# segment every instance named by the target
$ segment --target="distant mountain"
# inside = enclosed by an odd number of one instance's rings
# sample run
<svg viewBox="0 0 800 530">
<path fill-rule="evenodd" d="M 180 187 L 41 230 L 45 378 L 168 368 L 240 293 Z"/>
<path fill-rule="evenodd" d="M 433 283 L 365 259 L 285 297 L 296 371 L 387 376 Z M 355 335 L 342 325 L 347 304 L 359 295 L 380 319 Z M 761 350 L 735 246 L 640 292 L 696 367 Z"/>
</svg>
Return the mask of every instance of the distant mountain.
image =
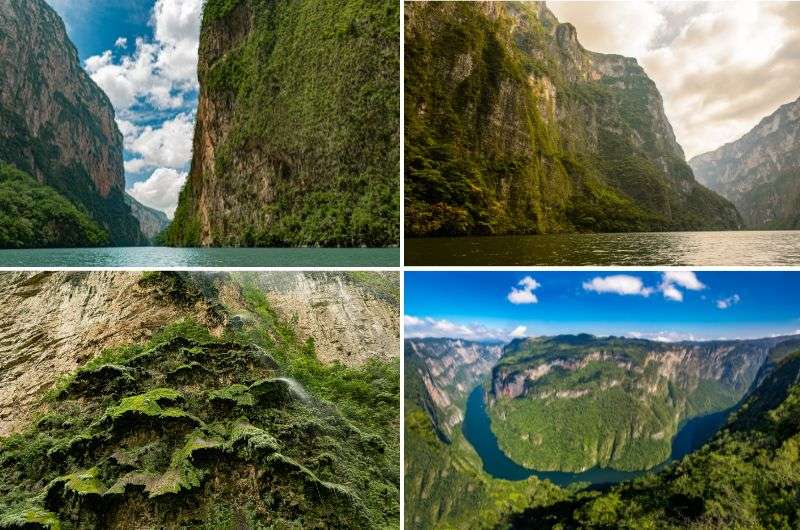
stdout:
<svg viewBox="0 0 800 530">
<path fill-rule="evenodd" d="M 154 238 L 169 226 L 170 220 L 164 212 L 143 205 L 130 195 L 126 193 L 125 198 L 126 202 L 129 206 L 132 214 L 139 222 L 140 229 L 145 236 L 152 242 Z"/>
<path fill-rule="evenodd" d="M 406 234 L 412 236 L 543 233 L 547 232 L 736 229 L 743 224 L 733 204 L 696 182 L 666 116 L 658 88 L 633 58 L 590 52 L 579 43 L 576 30 L 570 23 L 560 23 L 543 2 L 419 2 L 406 3 L 405 117 L 405 204 Z"/>
<path fill-rule="evenodd" d="M 50 187 L 91 217 L 108 234 L 107 239 L 112 245 L 131 245 L 144 244 L 146 239 L 125 200 L 122 137 L 114 120 L 114 110 L 108 98 L 81 67 L 76 49 L 67 36 L 63 22 L 54 10 L 43 0 L 5 0 L 0 3 L 0 160 L 30 175 L 39 183 Z M 52 246 L 43 242 L 36 246 Z"/>
<path fill-rule="evenodd" d="M 399 245 L 399 97 L 399 33 L 400 3 L 396 0 L 309 0 L 206 0 L 200 38 L 198 73 L 200 90 L 191 169 L 167 238 L 170 244 L 181 246 L 385 246 Z"/>
<path fill-rule="evenodd" d="M 754 228 L 775 228 L 800 229 L 800 97 L 793 102 L 783 105 L 741 138 L 718 149 L 692 158 L 689 162 L 698 180 L 732 201 L 738 208 L 748 226 Z"/>
</svg>

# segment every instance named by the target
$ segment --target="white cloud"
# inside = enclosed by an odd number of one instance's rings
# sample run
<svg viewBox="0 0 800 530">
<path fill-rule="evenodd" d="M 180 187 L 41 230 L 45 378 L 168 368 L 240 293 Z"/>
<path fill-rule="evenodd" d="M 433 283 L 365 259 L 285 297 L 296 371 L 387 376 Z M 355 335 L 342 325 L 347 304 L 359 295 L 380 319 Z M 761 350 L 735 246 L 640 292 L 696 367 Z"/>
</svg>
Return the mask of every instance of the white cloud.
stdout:
<svg viewBox="0 0 800 530">
<path fill-rule="evenodd" d="M 683 293 L 679 290 L 672 284 L 663 284 L 660 288 L 664 298 L 674 301 L 681 302 L 683 301 Z"/>
<path fill-rule="evenodd" d="M 647 287 L 641 277 L 624 274 L 611 275 L 604 277 L 596 277 L 591 280 L 582 284 L 584 290 L 596 292 L 630 296 L 640 296 L 647 297 L 657 291 L 661 292 L 666 299 L 679 302 L 683 301 L 684 295 L 678 287 L 695 291 L 707 288 L 692 271 L 670 271 L 662 274 L 661 283 L 656 287 Z"/>
<path fill-rule="evenodd" d="M 666 22 L 664 15 L 652 6 L 644 2 L 593 2 L 590 10 L 582 2 L 568 1 L 547 2 L 548 6 L 561 21 L 572 22 L 579 29 L 578 38 L 586 48 L 596 52 L 637 56 L 647 51 L 655 34 Z"/>
<path fill-rule="evenodd" d="M 177 109 L 186 104 L 187 93 L 197 89 L 197 66 L 200 24 L 202 13 L 202 0 L 157 0 L 153 10 L 151 24 L 154 29 L 154 39 L 150 41 L 142 38 L 136 39 L 134 52 L 115 60 L 110 50 L 86 60 L 85 67 L 95 82 L 106 92 L 119 114 L 124 116 L 129 109 L 138 103 L 150 104 L 159 109 Z"/>
<path fill-rule="evenodd" d="M 679 142 L 689 157 L 717 148 L 740 137 L 781 105 L 798 97 L 797 82 L 800 70 L 800 3 L 794 2 L 547 2 L 559 19 L 576 25 L 579 41 L 590 50 L 635 56 L 656 83 L 664 99 L 665 108 Z"/>
<path fill-rule="evenodd" d="M 731 296 L 726 298 L 720 299 L 716 301 L 716 307 L 723 310 L 728 308 L 739 303 L 741 299 L 738 294 L 734 294 Z"/>
<path fill-rule="evenodd" d="M 189 113 L 181 113 L 171 120 L 163 122 L 160 127 L 156 128 L 150 126 L 138 127 L 123 120 L 117 120 L 123 135 L 126 150 L 139 156 L 126 162 L 126 171 L 137 172 L 147 167 L 164 167 L 176 169 L 181 169 L 187 166 L 191 158 L 194 126 L 194 116 Z"/>
<path fill-rule="evenodd" d="M 521 288 L 512 287 L 510 292 L 507 296 L 508 301 L 515 305 L 526 304 L 534 304 L 538 303 L 538 297 L 532 292 L 541 286 L 535 279 L 530 276 L 526 276 L 517 283 Z"/>
<path fill-rule="evenodd" d="M 653 289 L 645 286 L 641 278 L 634 276 L 623 274 L 605 276 L 603 277 L 596 277 L 589 281 L 583 283 L 583 289 L 589 291 L 600 293 L 609 293 L 621 295 L 634 295 L 647 297 L 652 293 Z"/>
<path fill-rule="evenodd" d="M 683 302 L 684 294 L 676 287 L 681 287 L 688 290 L 697 291 L 707 288 L 697 277 L 695 273 L 690 271 L 669 271 L 662 274 L 662 281 L 658 288 L 666 299 L 679 302 Z"/>
<path fill-rule="evenodd" d="M 115 42 L 115 47 L 120 48 L 126 48 L 128 43 L 128 39 L 123 37 L 119 37 Z"/>
<path fill-rule="evenodd" d="M 413 316 L 408 315 L 404 315 L 404 327 L 408 327 L 419 326 L 423 324 L 424 320 L 418 318 Z"/>
<path fill-rule="evenodd" d="M 694 272 L 688 271 L 667 271 L 662 276 L 662 284 L 675 284 L 690 290 L 701 290 L 707 287 L 699 280 Z"/>
<path fill-rule="evenodd" d="M 707 339 L 700 338 L 692 334 L 683 333 L 671 331 L 661 331 L 645 333 L 633 331 L 635 332 L 629 332 L 625 334 L 626 337 L 650 340 L 660 342 L 677 342 L 684 341 L 709 340 Z"/>
<path fill-rule="evenodd" d="M 186 180 L 187 173 L 168 168 L 160 168 L 155 170 L 146 181 L 135 183 L 128 193 L 141 203 L 147 206 L 163 211 L 172 219 L 177 205 L 179 194 Z"/>
<path fill-rule="evenodd" d="M 446 319 L 438 319 L 430 317 L 418 317 L 410 315 L 404 315 L 404 329 L 406 338 L 422 338 L 426 337 L 441 338 L 459 338 L 476 341 L 507 341 L 513 338 L 521 338 L 528 329 L 523 326 L 519 326 L 514 329 L 502 328 L 494 328 L 475 323 L 469 324 L 463 324 L 455 323 Z"/>
<path fill-rule="evenodd" d="M 518 326 L 511 332 L 510 336 L 513 338 L 521 338 L 526 336 L 527 328 L 526 326 Z"/>
</svg>

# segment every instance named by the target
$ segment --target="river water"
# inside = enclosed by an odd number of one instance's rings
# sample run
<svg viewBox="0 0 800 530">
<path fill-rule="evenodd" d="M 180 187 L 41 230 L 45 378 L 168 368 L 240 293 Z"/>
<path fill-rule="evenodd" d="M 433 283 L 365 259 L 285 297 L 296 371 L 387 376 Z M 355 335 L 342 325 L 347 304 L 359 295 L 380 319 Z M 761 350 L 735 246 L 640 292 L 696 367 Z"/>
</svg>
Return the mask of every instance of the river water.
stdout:
<svg viewBox="0 0 800 530">
<path fill-rule="evenodd" d="M 132 247 L 110 247 L 102 248 L 0 250 L 0 267 L 133 267 L 137 268 L 198 267 L 398 267 L 400 260 L 399 248 L 364 249 L 356 248 L 206 248 Z"/>
<path fill-rule="evenodd" d="M 508 266 L 523 265 L 556 266 L 778 266 L 800 265 L 800 231 L 720 231 L 708 232 L 615 233 L 611 234 L 553 234 L 547 235 L 412 239 L 405 239 L 405 264 L 413 266 L 454 265 L 458 266 L 481 265 Z"/>
<path fill-rule="evenodd" d="M 559 486 L 563 487 L 575 482 L 587 482 L 595 486 L 605 485 L 633 479 L 646 473 L 657 470 L 665 465 L 665 463 L 652 469 L 628 472 L 604 468 L 594 468 L 580 473 L 537 471 L 521 466 L 509 458 L 500 448 L 491 427 L 490 419 L 485 410 L 483 387 L 479 385 L 469 394 L 462 430 L 467 440 L 475 449 L 482 460 L 484 470 L 496 478 L 508 480 L 524 480 L 531 476 L 550 481 Z M 725 411 L 692 419 L 686 422 L 673 439 L 671 456 L 667 463 L 678 459 L 699 448 L 707 441 L 723 426 L 730 411 Z"/>
</svg>

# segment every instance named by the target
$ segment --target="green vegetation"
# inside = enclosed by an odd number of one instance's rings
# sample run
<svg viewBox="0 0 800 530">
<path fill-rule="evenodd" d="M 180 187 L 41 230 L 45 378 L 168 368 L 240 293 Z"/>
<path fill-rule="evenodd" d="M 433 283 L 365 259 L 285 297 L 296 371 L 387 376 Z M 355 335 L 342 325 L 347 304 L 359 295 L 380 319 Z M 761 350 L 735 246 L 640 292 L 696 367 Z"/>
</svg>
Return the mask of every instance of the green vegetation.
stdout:
<svg viewBox="0 0 800 530">
<path fill-rule="evenodd" d="M 406 528 L 492 528 L 509 515 L 530 506 L 546 506 L 568 497 L 566 492 L 548 482 L 543 482 L 533 477 L 524 481 L 514 482 L 495 479 L 483 472 L 480 459 L 458 429 L 450 442 L 443 442 L 436 434 L 436 429 L 418 401 L 406 398 L 405 403 L 405 522 Z M 415 374 L 406 372 L 407 388 Z"/>
<path fill-rule="evenodd" d="M 350 271 L 345 273 L 346 277 L 353 283 L 368 292 L 373 296 L 377 298 L 388 302 L 399 307 L 400 303 L 400 286 L 395 275 L 385 273 L 365 271 Z"/>
<path fill-rule="evenodd" d="M 7 164 L 0 162 L 0 248 L 71 247 L 102 246 L 108 244 L 108 234 L 85 213 L 48 185 L 40 184 L 29 175 Z"/>
<path fill-rule="evenodd" d="M 659 473 L 616 486 L 606 493 L 579 493 L 568 501 L 541 508 L 533 507 L 508 519 L 505 526 L 524 528 L 560 529 L 585 528 L 597 529 L 618 528 L 665 529 L 681 528 L 706 529 L 731 528 L 754 529 L 758 528 L 787 529 L 797 528 L 800 523 L 800 394 L 797 376 L 800 371 L 800 355 L 796 354 L 780 362 L 771 375 L 758 387 L 724 429 L 709 444 Z"/>
<path fill-rule="evenodd" d="M 632 471 L 651 468 L 667 460 L 671 452 L 672 440 L 684 420 L 728 409 L 740 400 L 755 377 L 757 368 L 742 371 L 740 378 L 713 379 L 703 378 L 703 367 L 688 368 L 673 377 L 664 376 L 659 358 L 677 347 L 644 340 L 617 338 L 596 338 L 587 334 L 518 341 L 509 346 L 494 371 L 495 400 L 488 409 L 500 447 L 511 459 L 530 469 L 577 472 L 596 466 Z M 503 397 L 501 386 L 514 379 L 514 375 L 539 371 L 540 377 L 525 382 L 524 393 L 513 399 Z M 735 354 L 727 362 L 735 372 L 749 365 L 739 366 Z M 743 355 L 750 355 L 747 345 L 738 345 L 746 351 Z"/>
<path fill-rule="evenodd" d="M 796 168 L 775 174 L 769 182 L 760 183 L 735 200 L 737 205 L 750 228 L 759 229 L 795 230 L 800 228 L 800 185 L 798 185 L 800 170 Z"/>
<path fill-rule="evenodd" d="M 697 184 L 677 145 L 653 112 L 658 90 L 637 65 L 626 62 L 620 77 L 589 81 L 572 71 L 587 66 L 579 60 L 600 60 L 581 49 L 562 50 L 549 20 L 540 20 L 536 6 L 498 6 L 499 16 L 488 17 L 482 3 L 430 3 L 407 4 L 406 18 L 405 229 L 408 236 L 441 236 L 544 233 L 582 231 L 605 232 L 682 229 L 734 228 L 741 221 L 730 203 Z M 519 25 L 512 19 L 511 10 L 526 21 Z M 578 66 L 568 56 L 578 54 Z"/>
<path fill-rule="evenodd" d="M 47 395 L 46 410 L 27 430 L 0 440 L 0 528 L 94 528 L 132 519 L 144 527 L 241 528 L 245 529 L 329 527 L 387 528 L 399 526 L 399 362 L 373 362 L 360 368 L 318 362 L 311 344 L 297 340 L 292 324 L 278 318 L 261 292 L 245 284 L 247 308 L 255 318 L 245 326 L 227 329 L 216 337 L 206 327 L 186 318 L 166 326 L 145 343 L 126 345 L 109 350 L 66 377 Z M 176 285 L 205 286 L 189 282 L 186 275 L 146 273 L 141 281 L 151 286 L 160 285 L 162 296 L 178 297 Z M 192 289 L 182 299 L 191 305 Z"/>
<path fill-rule="evenodd" d="M 405 429 L 406 450 L 405 499 L 406 526 L 416 528 L 528 528 L 560 530 L 583 529 L 609 530 L 618 528 L 641 529 L 794 529 L 800 524 L 800 356 L 792 340 L 778 346 L 768 358 L 763 382 L 751 392 L 723 430 L 699 450 L 653 474 L 607 488 L 585 489 L 578 484 L 564 490 L 532 478 L 524 481 L 510 482 L 491 478 L 481 471 L 481 462 L 457 428 L 450 444 L 442 441 L 431 407 L 431 400 L 408 354 L 406 376 Z M 510 367 L 522 361 L 548 356 L 545 352 L 523 346 L 531 340 L 512 343 L 518 349 L 503 358 L 497 367 Z M 588 335 L 562 337 L 549 348 L 562 353 L 585 346 L 592 340 Z M 608 340 L 616 348 L 625 349 L 629 359 L 637 358 L 637 341 Z M 715 389 L 705 382 L 692 399 L 702 404 Z M 624 415 L 623 405 L 613 410 Z"/>
<path fill-rule="evenodd" d="M 311 2 L 252 0 L 209 0 L 205 3 L 199 71 L 202 98 L 215 103 L 230 131 L 207 131 L 220 139 L 213 160 L 206 161 L 209 169 L 194 166 L 165 239 L 172 245 L 195 246 L 210 240 L 216 245 L 249 246 L 386 246 L 399 244 L 399 6 L 394 0 L 318 0 Z M 200 194 L 225 196 L 226 209 L 207 212 L 210 226 L 201 226 Z"/>
</svg>

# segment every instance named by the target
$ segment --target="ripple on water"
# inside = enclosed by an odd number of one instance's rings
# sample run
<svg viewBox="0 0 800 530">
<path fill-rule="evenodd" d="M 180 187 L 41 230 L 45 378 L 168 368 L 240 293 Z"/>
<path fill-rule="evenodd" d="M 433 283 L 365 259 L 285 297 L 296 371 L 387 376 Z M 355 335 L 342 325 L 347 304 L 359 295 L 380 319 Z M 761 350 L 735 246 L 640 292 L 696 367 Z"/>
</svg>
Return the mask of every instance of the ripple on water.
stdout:
<svg viewBox="0 0 800 530">
<path fill-rule="evenodd" d="M 405 241 L 405 265 L 429 266 L 434 265 L 491 265 L 502 266 L 525 265 L 558 266 L 800 266 L 800 231 L 719 231 L 715 232 L 682 232 L 603 234 L 552 234 L 546 235 L 411 239 Z"/>
<path fill-rule="evenodd" d="M 268 248 L 180 248 L 158 247 L 112 247 L 108 248 L 0 250 L 0 267 L 151 267 L 155 268 L 174 267 L 332 267 L 340 266 L 361 267 L 398 267 L 400 260 L 399 248 L 373 249 Z"/>
</svg>

